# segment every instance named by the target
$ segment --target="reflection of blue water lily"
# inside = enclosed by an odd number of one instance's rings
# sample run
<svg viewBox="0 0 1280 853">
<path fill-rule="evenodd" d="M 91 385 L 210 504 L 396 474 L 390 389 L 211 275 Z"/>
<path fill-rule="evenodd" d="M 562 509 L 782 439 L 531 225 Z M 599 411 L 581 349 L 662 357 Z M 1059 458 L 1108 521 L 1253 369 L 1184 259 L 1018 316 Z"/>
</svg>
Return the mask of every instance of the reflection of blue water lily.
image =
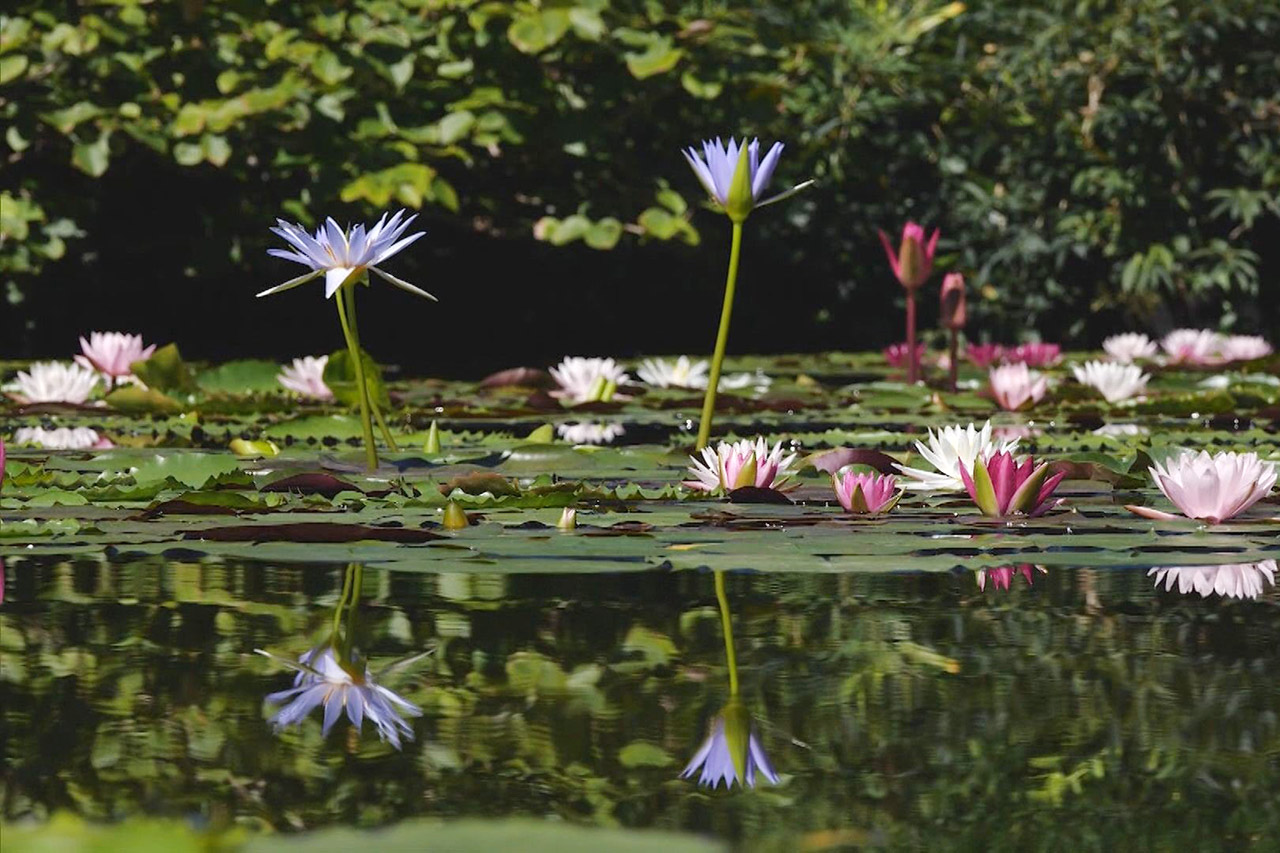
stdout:
<svg viewBox="0 0 1280 853">
<path fill-rule="evenodd" d="M 727 790 L 740 780 L 745 787 L 755 787 L 757 771 L 772 784 L 778 784 L 778 777 L 752 728 L 752 720 L 745 707 L 736 701 L 732 701 L 712 722 L 710 734 L 681 774 L 681 778 L 690 778 L 701 769 L 698 784 L 715 788 L 723 781 Z"/>
<path fill-rule="evenodd" d="M 259 650 L 263 654 L 297 671 L 292 688 L 267 695 L 266 700 L 272 704 L 286 703 L 270 721 L 277 730 L 300 723 L 316 708 L 323 707 L 323 733 L 327 735 L 344 710 L 351 723 L 360 731 L 365 718 L 374 724 L 381 739 L 401 749 L 401 733 L 412 741 L 413 731 L 402 715 L 421 716 L 422 709 L 379 684 L 365 662 L 358 659 L 340 660 L 332 645 L 324 645 L 304 653 L 296 664 Z"/>
</svg>

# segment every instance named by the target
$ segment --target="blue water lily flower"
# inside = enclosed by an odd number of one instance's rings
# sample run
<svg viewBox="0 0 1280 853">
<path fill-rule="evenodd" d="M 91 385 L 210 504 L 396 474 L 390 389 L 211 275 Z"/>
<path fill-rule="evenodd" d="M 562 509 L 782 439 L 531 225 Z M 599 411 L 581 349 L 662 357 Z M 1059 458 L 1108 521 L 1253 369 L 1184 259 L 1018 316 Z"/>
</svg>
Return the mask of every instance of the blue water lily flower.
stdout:
<svg viewBox="0 0 1280 853">
<path fill-rule="evenodd" d="M 731 137 L 727 145 L 719 139 L 703 141 L 701 156 L 693 146 L 684 150 L 684 156 L 711 197 L 723 208 L 729 209 L 730 191 L 743 144 L 747 145 L 751 207 L 760 207 L 782 200 L 811 185 L 813 181 L 807 181 L 762 201 L 761 197 L 768 186 L 784 148 L 783 142 L 775 142 L 761 161 L 759 154 L 760 145 L 758 139 L 740 143 Z"/>
<path fill-rule="evenodd" d="M 405 211 L 401 210 L 389 218 L 386 213 L 369 229 L 359 223 L 345 232 L 330 216 L 312 235 L 302 226 L 277 219 L 277 226 L 269 229 L 290 244 L 290 249 L 269 249 L 267 254 L 311 267 L 310 272 L 258 293 L 258 297 L 275 294 L 303 284 L 323 274 L 326 282 L 325 295 L 329 299 L 347 282 L 356 280 L 365 270 L 370 270 L 397 287 L 419 296 L 435 300 L 431 294 L 377 267 L 423 236 L 425 231 L 403 236 L 417 214 L 404 218 Z"/>
<path fill-rule="evenodd" d="M 266 702 L 273 704 L 285 703 L 270 721 L 277 731 L 290 725 L 299 724 L 316 708 L 323 707 L 323 734 L 327 735 L 344 711 L 358 732 L 366 719 L 375 725 L 380 738 L 401 750 L 401 735 L 413 740 L 412 729 L 401 715 L 422 716 L 422 709 L 390 690 L 376 683 L 376 678 L 364 662 L 354 659 L 347 661 L 340 660 L 332 645 L 323 645 L 302 654 L 297 664 L 281 659 L 262 650 L 257 652 L 297 671 L 292 688 L 267 695 Z"/>
<path fill-rule="evenodd" d="M 681 778 L 690 778 L 701 769 L 698 784 L 715 789 L 722 780 L 727 789 L 740 782 L 746 787 L 755 787 L 757 771 L 772 784 L 777 784 L 779 779 L 752 727 L 750 716 L 738 701 L 731 701 L 721 714 L 712 721 L 710 734 L 681 774 Z"/>
</svg>

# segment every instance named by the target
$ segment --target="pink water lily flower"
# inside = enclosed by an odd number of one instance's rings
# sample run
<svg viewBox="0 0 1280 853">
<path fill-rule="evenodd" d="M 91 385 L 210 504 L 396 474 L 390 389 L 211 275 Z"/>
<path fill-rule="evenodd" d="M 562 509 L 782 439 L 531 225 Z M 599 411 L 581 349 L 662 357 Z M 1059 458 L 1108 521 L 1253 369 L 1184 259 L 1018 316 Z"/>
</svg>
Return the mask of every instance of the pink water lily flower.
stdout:
<svg viewBox="0 0 1280 853">
<path fill-rule="evenodd" d="M 75 361 L 86 368 L 93 369 L 108 377 L 108 383 L 133 376 L 132 366 L 134 362 L 146 360 L 155 352 L 156 345 L 144 346 L 142 336 L 117 332 L 91 332 L 87 341 L 83 336 L 79 340 L 83 354 L 74 356 Z"/>
<path fill-rule="evenodd" d="M 1016 515 L 1037 517 L 1062 502 L 1049 500 L 1054 491 L 1065 476 L 1065 472 L 1049 475 L 1048 463 L 1035 464 L 1030 457 L 1018 464 L 1008 452 L 995 453 L 989 460 L 977 459 L 971 472 L 961 465 L 960 474 L 966 490 L 984 516 L 1002 518 Z"/>
<path fill-rule="evenodd" d="M 1232 335 L 1224 339 L 1222 347 L 1222 354 L 1228 361 L 1249 361 L 1266 357 L 1274 350 L 1266 339 L 1260 336 L 1238 335 Z"/>
<path fill-rule="evenodd" d="M 1059 362 L 1061 358 L 1061 349 L 1058 344 L 1046 343 L 1027 343 L 1013 347 L 1004 353 L 1004 360 L 1010 363 L 1022 362 L 1031 367 L 1044 367 L 1051 366 Z"/>
<path fill-rule="evenodd" d="M 1014 411 L 1033 405 L 1044 397 L 1047 391 L 1047 379 L 1040 373 L 1030 370 L 1024 361 L 993 368 L 989 371 L 990 392 L 993 399 L 1005 410 Z"/>
<path fill-rule="evenodd" d="M 846 511 L 859 514 L 879 514 L 888 512 L 895 508 L 903 493 L 897 490 L 897 480 L 895 476 L 858 472 L 849 467 L 832 474 L 833 485 L 837 498 Z"/>
<path fill-rule="evenodd" d="M 1161 341 L 1161 345 L 1172 364 L 1216 365 L 1224 362 L 1223 350 L 1226 339 L 1218 333 L 1210 330 L 1182 328 L 1171 331 Z"/>
<path fill-rule="evenodd" d="M 1256 453 L 1239 453 L 1227 451 L 1211 455 L 1206 451 L 1195 452 L 1185 451 L 1161 464 L 1157 463 L 1149 470 L 1158 488 L 1186 517 L 1216 524 L 1239 515 L 1268 494 L 1277 481 L 1277 465 L 1262 460 Z M 1156 520 L 1176 520 L 1176 515 L 1146 507 L 1127 505 L 1126 509 L 1139 516 Z"/>
<path fill-rule="evenodd" d="M 971 363 L 980 368 L 986 368 L 999 363 L 1005 359 L 1005 347 L 1000 344 L 990 343 L 988 344 L 971 344 L 966 347 L 965 356 Z"/>
<path fill-rule="evenodd" d="M 894 274 L 904 288 L 912 292 L 925 282 L 931 273 L 940 230 L 936 228 L 926 243 L 925 230 L 920 224 L 909 221 L 904 226 L 899 247 L 895 250 L 887 234 L 882 230 L 877 230 Z"/>
<path fill-rule="evenodd" d="M 795 460 L 795 454 L 784 455 L 781 442 L 776 443 L 771 450 L 763 437 L 754 440 L 746 439 L 734 443 L 720 442 L 714 449 L 709 447 L 702 450 L 702 460 L 691 456 L 692 463 L 688 470 L 694 479 L 683 483 L 690 489 L 712 493 L 720 492 L 727 493 L 739 488 L 750 487 L 779 490 L 788 478 L 790 469 Z"/>
<path fill-rule="evenodd" d="M 1013 577 L 1019 575 L 1023 577 L 1028 585 L 1033 585 L 1034 572 L 1039 571 L 1042 575 L 1048 572 L 1044 567 L 1029 564 L 1023 564 L 1015 566 L 1004 566 L 977 570 L 977 582 L 980 590 L 984 592 L 989 579 L 994 589 L 1009 591 Z"/>
<path fill-rule="evenodd" d="M 283 367 L 277 377 L 278 382 L 285 388 L 308 398 L 320 400 L 328 400 L 333 398 L 333 394 L 324 381 L 324 373 L 329 356 L 323 355 L 318 357 L 308 356 L 293 359 L 291 365 Z"/>
</svg>

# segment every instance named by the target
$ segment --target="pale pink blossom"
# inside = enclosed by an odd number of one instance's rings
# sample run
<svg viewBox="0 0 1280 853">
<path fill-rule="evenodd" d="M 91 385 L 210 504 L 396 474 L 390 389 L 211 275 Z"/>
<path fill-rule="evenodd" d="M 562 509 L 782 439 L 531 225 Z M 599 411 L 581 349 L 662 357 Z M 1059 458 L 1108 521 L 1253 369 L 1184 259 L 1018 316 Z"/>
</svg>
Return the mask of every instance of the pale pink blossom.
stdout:
<svg viewBox="0 0 1280 853">
<path fill-rule="evenodd" d="M 1233 335 L 1225 338 L 1223 342 L 1222 353 L 1225 359 L 1229 361 L 1249 361 L 1266 357 L 1273 351 L 1271 346 L 1266 339 L 1260 336 Z"/>
<path fill-rule="evenodd" d="M 328 400 L 333 398 L 332 392 L 325 383 L 323 378 L 328 359 L 327 355 L 320 356 L 307 356 L 293 359 L 291 365 L 283 367 L 277 377 L 279 383 L 285 388 L 308 398 L 320 400 Z"/>
<path fill-rule="evenodd" d="M 90 332 L 88 340 L 80 336 L 81 354 L 74 357 L 76 362 L 87 368 L 96 370 L 108 378 L 108 384 L 133 377 L 132 363 L 149 359 L 156 349 L 156 345 L 144 346 L 142 336 L 118 332 Z"/>
<path fill-rule="evenodd" d="M 1103 343 L 1103 349 L 1113 361 L 1127 364 L 1138 360 L 1154 358 L 1158 351 L 1158 345 L 1146 335 L 1141 333 L 1126 333 L 1108 337 Z"/>
<path fill-rule="evenodd" d="M 1268 494 L 1277 481 L 1276 464 L 1264 461 L 1255 453 L 1239 453 L 1226 451 L 1211 455 L 1206 451 L 1195 452 L 1185 451 L 1162 464 L 1157 463 L 1149 470 L 1158 488 L 1188 518 L 1202 520 L 1215 524 L 1239 515 Z M 1130 505 L 1125 507 L 1140 516 L 1157 520 L 1174 520 L 1176 515 L 1150 508 Z"/>
<path fill-rule="evenodd" d="M 1228 564 L 1208 566 L 1170 567 L 1154 567 L 1148 571 L 1148 576 L 1154 576 L 1157 589 L 1163 584 L 1166 591 L 1172 591 L 1176 584 L 1179 593 L 1186 595 L 1195 593 L 1206 599 L 1214 595 L 1245 600 L 1259 598 L 1268 585 L 1274 587 L 1278 561 L 1272 559 L 1256 563 Z"/>
<path fill-rule="evenodd" d="M 1047 379 L 1040 373 L 1029 369 L 1026 363 L 1019 362 L 994 368 L 989 372 L 990 392 L 994 400 L 1003 408 L 1009 411 L 1016 411 L 1034 404 L 1043 398 L 1047 391 Z"/>
<path fill-rule="evenodd" d="M 1226 339 L 1216 332 L 1210 330 L 1182 328 L 1170 332 L 1161 340 L 1161 346 L 1172 364 L 1213 365 L 1223 363 L 1223 347 Z"/>
<path fill-rule="evenodd" d="M 785 455 L 780 441 L 771 449 L 763 438 L 741 440 L 735 443 L 721 442 L 714 449 L 707 447 L 702 450 L 702 459 L 691 457 L 693 463 L 688 470 L 695 479 L 683 482 L 688 488 L 711 493 L 720 492 L 726 493 L 742 487 L 754 487 L 764 489 L 780 489 L 788 478 L 790 469 L 795 460 L 795 453 Z"/>
<path fill-rule="evenodd" d="M 833 485 L 837 498 L 846 511 L 859 514 L 880 514 L 892 510 L 900 498 L 902 493 L 897 491 L 897 479 L 892 475 L 881 475 L 856 471 L 851 468 L 846 468 L 832 474 Z"/>
</svg>

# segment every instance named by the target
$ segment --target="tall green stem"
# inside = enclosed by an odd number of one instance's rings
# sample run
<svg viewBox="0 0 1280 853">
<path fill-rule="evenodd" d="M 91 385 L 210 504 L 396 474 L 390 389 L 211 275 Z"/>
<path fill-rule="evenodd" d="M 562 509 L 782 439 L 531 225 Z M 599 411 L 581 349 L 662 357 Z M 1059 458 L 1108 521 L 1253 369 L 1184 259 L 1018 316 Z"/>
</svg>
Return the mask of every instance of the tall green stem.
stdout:
<svg viewBox="0 0 1280 853">
<path fill-rule="evenodd" d="M 715 571 L 715 588 L 721 616 L 727 663 L 729 672 L 731 698 L 736 698 L 739 694 L 739 686 L 730 610 L 725 589 L 724 571 Z"/>
<path fill-rule="evenodd" d="M 731 318 L 739 263 L 742 234 L 742 223 L 734 222 L 732 228 L 732 242 L 721 317 L 713 356 L 708 384 L 704 397 L 698 436 L 694 450 L 700 450 L 707 446 L 710 435 L 716 399 Z"/>
<path fill-rule="evenodd" d="M 398 447 L 384 419 L 376 400 L 369 393 L 368 402 L 374 419 L 391 451 L 398 452 Z M 359 332 L 356 308 L 356 293 L 354 287 L 342 290 L 346 295 L 348 316 L 353 335 L 359 341 Z"/>
<path fill-rule="evenodd" d="M 351 593 L 353 577 L 352 565 L 349 564 L 344 574 L 344 579 L 342 591 L 337 605 L 335 609 L 332 630 L 332 641 L 335 645 L 339 639 L 342 617 L 347 600 Z"/>
<path fill-rule="evenodd" d="M 348 321 L 345 296 L 341 293 L 346 287 L 339 289 L 339 296 L 336 300 L 339 316 L 353 369 L 355 373 L 358 394 L 360 401 L 361 419 L 368 469 L 373 470 L 378 467 L 378 460 L 370 413 L 369 398 L 364 375 L 362 353 L 357 339 Z"/>
</svg>

